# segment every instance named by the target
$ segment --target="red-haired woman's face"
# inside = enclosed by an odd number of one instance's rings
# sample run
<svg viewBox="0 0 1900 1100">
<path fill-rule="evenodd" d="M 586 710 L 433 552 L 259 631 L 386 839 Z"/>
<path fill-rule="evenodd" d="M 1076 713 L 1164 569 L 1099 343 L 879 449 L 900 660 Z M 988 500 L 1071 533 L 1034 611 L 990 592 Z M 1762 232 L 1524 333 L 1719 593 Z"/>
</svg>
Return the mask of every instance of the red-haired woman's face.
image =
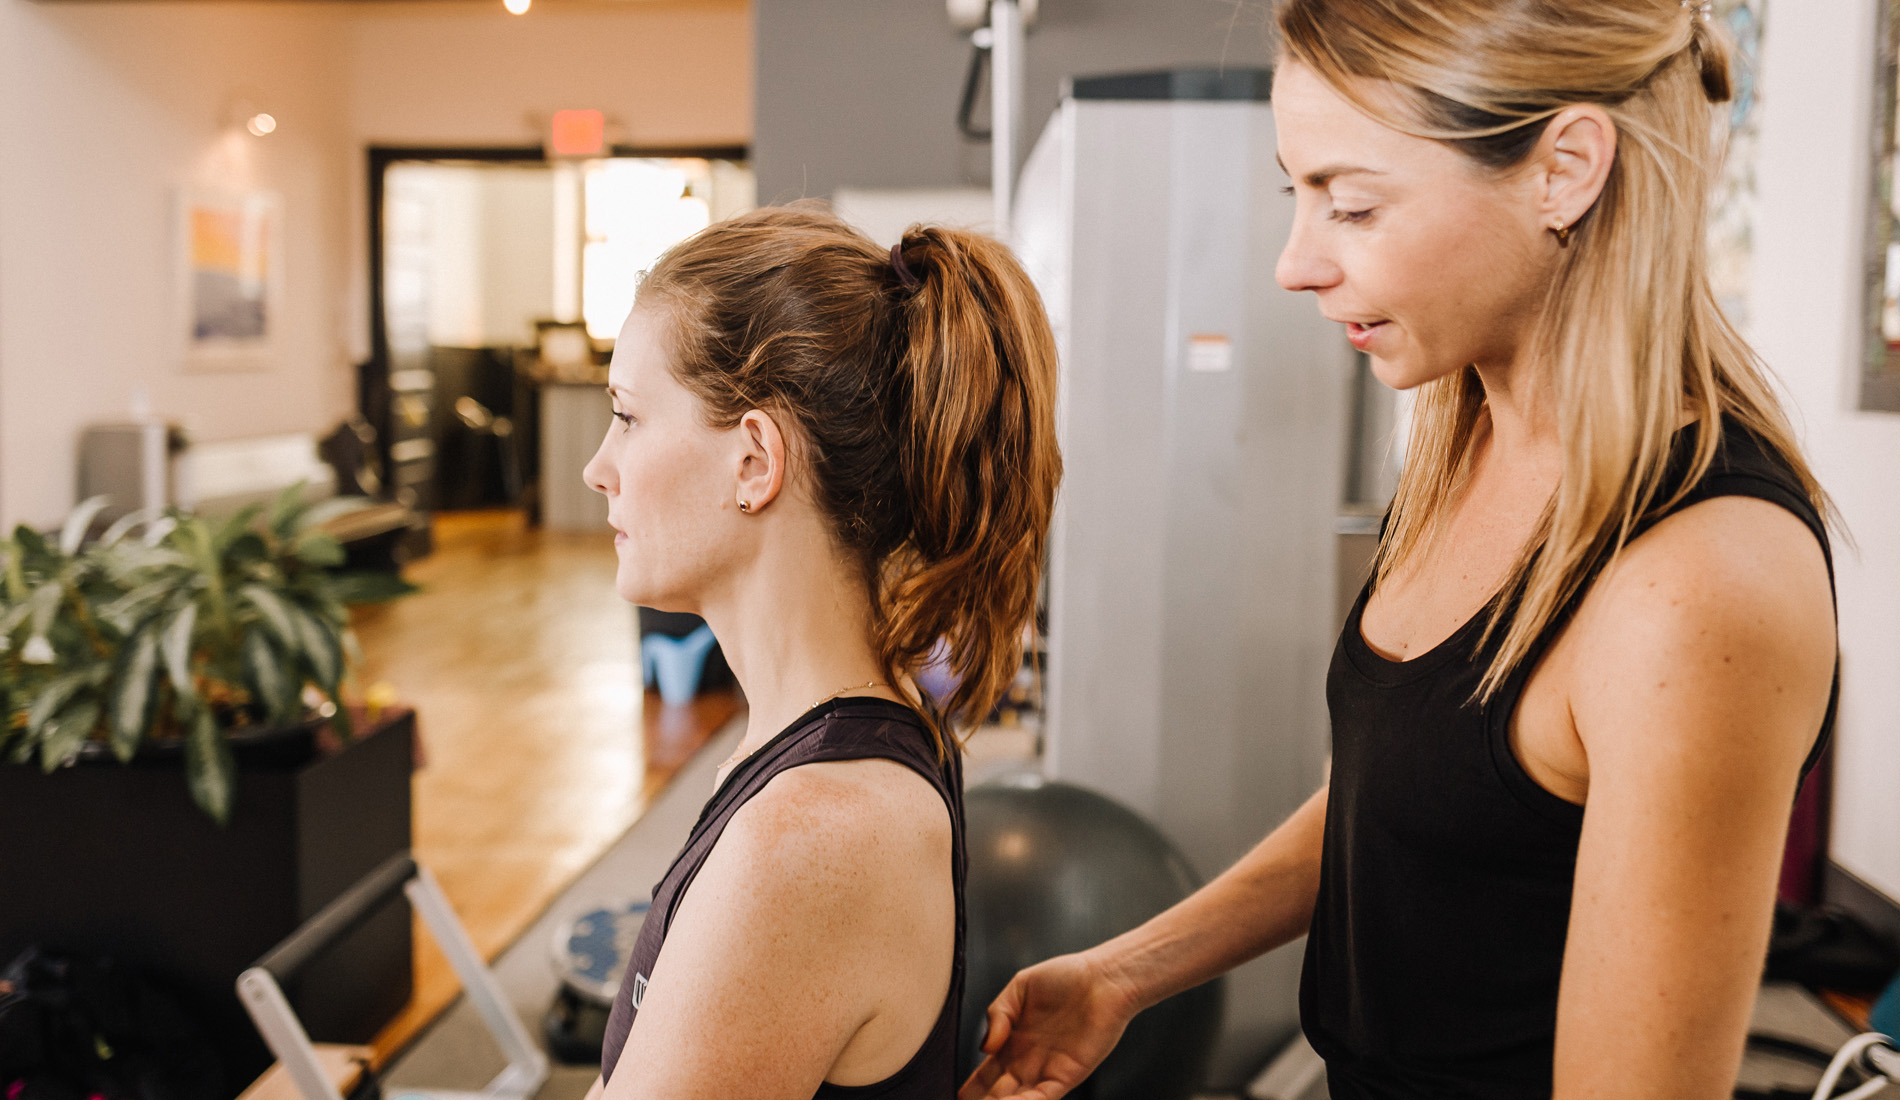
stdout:
<svg viewBox="0 0 1900 1100">
<path fill-rule="evenodd" d="M 665 610 L 698 611 L 712 589 L 728 576 L 747 543 L 738 523 L 734 475 L 744 455 L 735 452 L 735 434 L 707 426 L 700 401 L 678 382 L 669 366 L 665 314 L 653 309 L 635 309 L 621 331 L 609 371 L 609 394 L 615 416 L 597 452 L 582 471 L 588 485 L 606 496 L 618 559 L 617 590 L 628 601 Z"/>
<path fill-rule="evenodd" d="M 1471 365 L 1509 366 L 1535 321 L 1555 261 L 1554 240 L 1540 217 L 1540 194 L 1528 174 L 1498 175 L 1483 170 L 1444 144 L 1398 132 L 1359 111 L 1303 64 L 1288 60 L 1276 73 L 1273 104 L 1281 162 L 1293 181 L 1296 209 L 1291 234 L 1277 265 L 1278 282 L 1288 290 L 1316 292 L 1323 315 L 1346 326 L 1348 339 L 1370 356 L 1375 375 L 1394 388 L 1407 389 Z"/>
</svg>

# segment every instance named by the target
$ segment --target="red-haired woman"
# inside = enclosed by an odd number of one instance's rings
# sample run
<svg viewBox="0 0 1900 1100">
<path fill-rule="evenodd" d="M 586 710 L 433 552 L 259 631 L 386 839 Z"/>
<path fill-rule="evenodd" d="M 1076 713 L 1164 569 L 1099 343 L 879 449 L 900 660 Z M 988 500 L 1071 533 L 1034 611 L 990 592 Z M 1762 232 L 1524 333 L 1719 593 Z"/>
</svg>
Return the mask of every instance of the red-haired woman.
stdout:
<svg viewBox="0 0 1900 1100">
<path fill-rule="evenodd" d="M 964 960 L 960 753 L 950 726 L 982 718 L 1017 671 L 1061 466 L 1053 428 L 1056 353 L 1034 288 L 1004 247 L 976 234 L 916 227 L 888 251 L 824 213 L 769 208 L 712 226 L 668 252 L 645 278 L 616 347 L 608 385 L 616 419 L 584 475 L 606 497 L 618 555 L 617 591 L 630 602 L 704 616 L 748 697 L 747 731 L 685 847 L 658 887 L 610 1019 L 597 1093 L 611 1100 L 851 1097 L 947 1100 L 956 1092 L 954 1045 Z M 924 713 L 911 677 L 942 638 L 961 683 L 940 713 Z"/>
</svg>

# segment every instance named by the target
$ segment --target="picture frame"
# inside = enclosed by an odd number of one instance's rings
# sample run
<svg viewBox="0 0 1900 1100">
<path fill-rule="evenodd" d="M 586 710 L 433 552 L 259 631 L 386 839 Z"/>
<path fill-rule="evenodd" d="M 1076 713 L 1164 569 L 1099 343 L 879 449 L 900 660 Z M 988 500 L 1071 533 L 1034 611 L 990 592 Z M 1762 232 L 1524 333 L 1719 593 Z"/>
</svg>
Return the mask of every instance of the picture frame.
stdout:
<svg viewBox="0 0 1900 1100">
<path fill-rule="evenodd" d="M 227 190 L 180 188 L 176 204 L 177 334 L 181 342 L 183 368 L 188 371 L 237 371 L 265 369 L 276 359 L 284 321 L 285 278 L 283 201 L 280 194 L 266 190 Z"/>
<path fill-rule="evenodd" d="M 1900 124 L 1900 4 L 1900 0 L 1878 0 L 1873 73 L 1874 81 L 1863 290 L 1863 349 L 1861 359 L 1859 406 L 1862 410 L 1900 412 L 1900 236 L 1896 235 L 1898 208 L 1894 190 L 1896 161 L 1900 156 L 1897 128 Z"/>
</svg>

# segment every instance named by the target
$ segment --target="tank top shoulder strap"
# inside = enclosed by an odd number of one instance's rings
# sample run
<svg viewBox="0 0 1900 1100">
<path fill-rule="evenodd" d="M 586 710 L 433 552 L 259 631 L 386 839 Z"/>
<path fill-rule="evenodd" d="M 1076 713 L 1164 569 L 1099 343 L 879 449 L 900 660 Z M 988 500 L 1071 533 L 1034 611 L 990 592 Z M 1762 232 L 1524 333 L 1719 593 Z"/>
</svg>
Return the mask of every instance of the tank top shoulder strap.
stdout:
<svg viewBox="0 0 1900 1100">
<path fill-rule="evenodd" d="M 1788 462 L 1752 431 L 1731 418 L 1724 420 L 1721 440 L 1708 471 L 1675 504 L 1638 527 L 1641 531 L 1668 515 L 1703 501 L 1725 496 L 1746 496 L 1775 504 L 1794 514 L 1809 528 L 1821 546 L 1832 583 L 1834 565 L 1825 521 Z M 1679 484 L 1686 475 L 1686 467 L 1692 455 L 1694 439 L 1686 430 L 1680 437 L 1670 476 L 1672 484 Z"/>
</svg>

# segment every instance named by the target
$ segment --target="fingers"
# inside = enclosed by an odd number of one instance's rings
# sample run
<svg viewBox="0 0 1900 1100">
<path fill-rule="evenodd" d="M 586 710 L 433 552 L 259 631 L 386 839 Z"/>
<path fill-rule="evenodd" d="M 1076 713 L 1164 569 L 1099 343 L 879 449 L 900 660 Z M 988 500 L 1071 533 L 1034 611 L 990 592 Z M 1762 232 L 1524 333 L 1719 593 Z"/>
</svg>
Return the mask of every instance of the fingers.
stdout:
<svg viewBox="0 0 1900 1100">
<path fill-rule="evenodd" d="M 1010 981 L 989 1007 L 987 1011 L 988 1029 L 981 1048 L 984 1053 L 993 1054 L 1000 1049 L 1007 1040 L 1015 1017 L 1019 1014 L 1023 1001 L 1022 980 L 1019 974 Z"/>
<path fill-rule="evenodd" d="M 958 1093 L 958 1100 L 982 1100 L 990 1094 L 992 1088 L 1003 1074 L 1003 1067 L 1000 1059 L 991 1057 L 985 1059 L 973 1072 L 960 1089 Z"/>
</svg>

